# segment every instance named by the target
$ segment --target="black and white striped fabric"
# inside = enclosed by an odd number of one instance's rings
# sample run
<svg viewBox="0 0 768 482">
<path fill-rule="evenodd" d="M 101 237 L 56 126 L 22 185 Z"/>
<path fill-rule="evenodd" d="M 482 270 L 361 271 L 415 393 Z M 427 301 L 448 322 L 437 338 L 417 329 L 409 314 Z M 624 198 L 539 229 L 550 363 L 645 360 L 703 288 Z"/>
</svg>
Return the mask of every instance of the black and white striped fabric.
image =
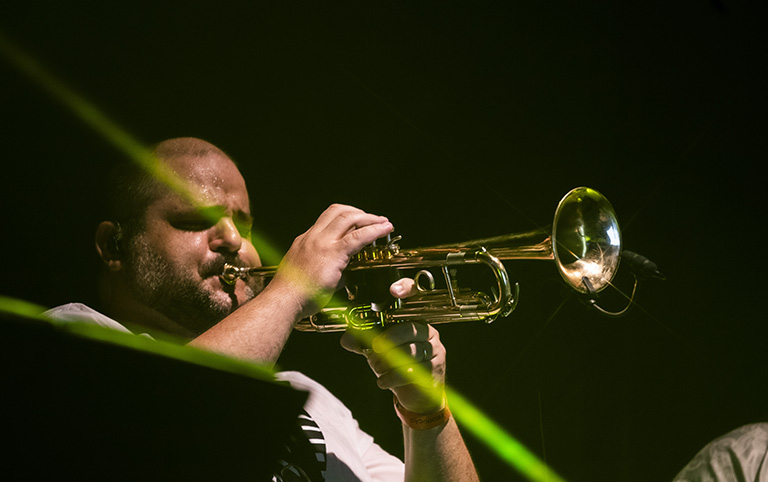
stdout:
<svg viewBox="0 0 768 482">
<path fill-rule="evenodd" d="M 305 410 L 299 416 L 294 430 L 290 435 L 290 440 L 286 448 L 285 457 L 279 460 L 279 466 L 272 479 L 273 482 L 291 482 L 324 481 L 326 466 L 326 446 L 322 431 Z"/>
</svg>

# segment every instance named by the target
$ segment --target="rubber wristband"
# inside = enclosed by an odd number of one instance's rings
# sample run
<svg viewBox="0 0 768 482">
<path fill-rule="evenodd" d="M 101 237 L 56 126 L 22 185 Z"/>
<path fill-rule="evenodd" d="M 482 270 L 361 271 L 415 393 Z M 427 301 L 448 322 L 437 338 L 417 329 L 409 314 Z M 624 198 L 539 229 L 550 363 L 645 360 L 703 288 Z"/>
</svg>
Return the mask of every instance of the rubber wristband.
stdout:
<svg viewBox="0 0 768 482">
<path fill-rule="evenodd" d="M 416 430 L 426 430 L 443 425 L 452 417 L 446 401 L 444 408 L 436 412 L 428 414 L 422 414 L 411 412 L 404 408 L 400 403 L 396 396 L 394 398 L 394 405 L 396 413 L 403 423 L 409 427 Z"/>
</svg>

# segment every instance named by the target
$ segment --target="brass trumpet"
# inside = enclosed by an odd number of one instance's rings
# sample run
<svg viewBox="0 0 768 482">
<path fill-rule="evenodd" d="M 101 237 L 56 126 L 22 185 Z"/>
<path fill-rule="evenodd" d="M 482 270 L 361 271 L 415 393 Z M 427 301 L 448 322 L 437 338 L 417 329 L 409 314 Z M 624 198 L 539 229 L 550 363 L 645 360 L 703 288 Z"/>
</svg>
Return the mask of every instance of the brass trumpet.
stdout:
<svg viewBox="0 0 768 482">
<path fill-rule="evenodd" d="M 299 322 L 296 329 L 302 331 L 329 332 L 343 331 L 349 328 L 368 329 L 405 321 L 418 321 L 428 323 L 442 323 L 464 321 L 483 321 L 488 323 L 511 314 L 517 304 L 520 286 L 511 282 L 503 261 L 516 260 L 553 260 L 566 283 L 579 292 L 593 294 L 607 287 L 617 271 L 621 252 L 621 236 L 613 207 L 603 195 L 591 188 L 579 187 L 568 192 L 558 204 L 551 228 L 449 244 L 406 250 L 399 248 L 400 237 L 388 237 L 364 248 L 349 264 L 345 274 L 348 305 L 325 308 L 309 318 Z M 495 281 L 489 292 L 469 290 L 460 286 L 455 272 L 458 266 L 483 265 L 489 269 Z M 388 295 L 388 285 L 401 277 L 400 272 L 418 270 L 413 276 L 418 292 L 416 296 L 403 300 L 395 299 Z M 277 267 L 245 268 L 226 265 L 220 277 L 224 282 L 232 284 L 239 278 L 254 276 L 271 277 Z M 431 270 L 441 270 L 445 288 L 437 287 Z"/>
</svg>

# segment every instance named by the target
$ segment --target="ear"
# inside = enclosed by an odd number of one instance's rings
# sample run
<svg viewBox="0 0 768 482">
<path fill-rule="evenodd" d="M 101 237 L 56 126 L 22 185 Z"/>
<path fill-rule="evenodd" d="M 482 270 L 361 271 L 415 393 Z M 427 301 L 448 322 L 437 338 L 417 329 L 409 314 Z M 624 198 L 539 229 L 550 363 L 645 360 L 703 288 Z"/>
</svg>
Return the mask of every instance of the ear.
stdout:
<svg viewBox="0 0 768 482">
<path fill-rule="evenodd" d="M 119 271 L 122 267 L 122 255 L 121 251 L 122 241 L 122 230 L 119 223 L 108 221 L 103 221 L 98 226 L 96 230 L 95 237 L 96 250 L 108 270 L 113 271 Z"/>
</svg>

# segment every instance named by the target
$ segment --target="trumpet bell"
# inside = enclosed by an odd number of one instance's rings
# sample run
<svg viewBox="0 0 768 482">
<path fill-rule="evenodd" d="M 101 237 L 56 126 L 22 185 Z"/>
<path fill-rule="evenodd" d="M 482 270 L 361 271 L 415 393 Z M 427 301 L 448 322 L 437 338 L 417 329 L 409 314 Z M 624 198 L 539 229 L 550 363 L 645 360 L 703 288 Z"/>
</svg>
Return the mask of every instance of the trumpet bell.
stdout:
<svg viewBox="0 0 768 482">
<path fill-rule="evenodd" d="M 564 281 L 579 293 L 593 295 L 609 286 L 618 268 L 621 251 L 621 236 L 613 207 L 603 195 L 591 188 L 579 187 L 568 192 L 559 203 L 551 226 L 530 231 L 443 245 L 404 250 L 397 244 L 399 237 L 386 239 L 363 249 L 348 265 L 346 289 L 351 306 L 325 308 L 316 314 L 298 323 L 296 329 L 300 331 L 333 332 L 349 328 L 366 329 L 406 321 L 437 323 L 468 321 L 492 322 L 498 317 L 506 317 L 516 308 L 519 292 L 518 284 L 511 281 L 503 261 L 524 260 L 541 260 L 554 261 Z M 406 300 L 389 300 L 388 287 L 392 276 L 398 280 L 401 271 L 420 270 L 414 279 L 432 278 L 431 269 L 442 270 L 446 289 L 419 289 L 420 294 Z M 454 273 L 460 265 L 484 265 L 493 275 L 495 282 L 488 291 L 473 291 L 462 288 Z M 272 277 L 277 267 L 251 268 L 226 265 L 221 275 L 222 282 L 231 284 L 251 276 Z M 386 299 L 379 299 L 378 291 L 388 294 Z"/>
<path fill-rule="evenodd" d="M 570 287 L 583 294 L 593 294 L 601 291 L 609 285 L 618 269 L 622 244 L 619 226 L 615 212 L 607 198 L 593 188 L 579 187 L 568 192 L 559 202 L 551 225 L 526 232 L 509 234 L 457 243 L 440 245 L 432 248 L 463 250 L 486 248 L 490 254 L 503 261 L 528 260 L 539 260 L 554 261 L 561 276 Z M 424 252 L 431 248 L 420 248 L 413 252 Z"/>
<path fill-rule="evenodd" d="M 601 291 L 609 285 L 618 269 L 621 251 L 621 236 L 615 212 L 611 204 L 602 194 L 591 188 L 581 187 L 572 190 L 563 197 L 556 210 L 552 228 L 552 250 L 559 271 L 565 281 L 574 289 L 581 293 L 593 293 Z"/>
</svg>

